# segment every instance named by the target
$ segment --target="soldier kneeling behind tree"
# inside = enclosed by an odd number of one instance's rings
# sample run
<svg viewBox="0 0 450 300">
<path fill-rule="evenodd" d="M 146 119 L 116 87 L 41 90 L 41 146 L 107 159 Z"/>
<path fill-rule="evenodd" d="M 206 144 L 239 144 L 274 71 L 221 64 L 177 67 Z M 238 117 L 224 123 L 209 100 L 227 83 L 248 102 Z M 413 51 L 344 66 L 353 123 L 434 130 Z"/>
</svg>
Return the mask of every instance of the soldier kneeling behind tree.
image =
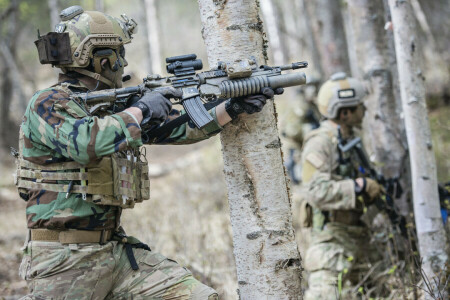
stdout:
<svg viewBox="0 0 450 300">
<path fill-rule="evenodd" d="M 73 93 L 122 87 L 123 72 L 127 64 L 124 45 L 130 43 L 137 24 L 125 16 L 123 21 L 96 11 L 84 11 L 78 5 L 61 11 L 61 20 L 54 32 L 40 38 L 37 43 L 41 63 L 50 63 L 62 70 L 57 85 L 37 92 L 30 101 L 24 116 L 20 134 L 19 151 L 17 155 L 18 171 L 17 183 L 20 195 L 27 203 L 26 214 L 29 232 L 24 248 L 24 256 L 20 269 L 21 276 L 28 282 L 30 293 L 25 299 L 153 299 L 218 299 L 216 291 L 196 280 L 189 271 L 135 239 L 126 235 L 120 226 L 121 211 L 149 198 L 148 165 L 139 149 L 142 144 L 142 120 L 148 120 L 154 124 L 159 124 L 179 116 L 180 112 L 173 109 L 169 97 L 180 97 L 180 90 L 171 88 L 149 91 L 128 108 L 118 113 L 91 113 L 86 102 L 73 100 Z M 262 94 L 237 100 L 239 105 L 227 105 L 228 100 L 209 111 L 214 120 L 213 125 L 202 130 L 183 124 L 157 139 L 159 144 L 173 144 L 194 143 L 219 133 L 225 125 L 248 107 L 254 112 L 260 111 L 275 91 L 265 88 Z"/>
</svg>

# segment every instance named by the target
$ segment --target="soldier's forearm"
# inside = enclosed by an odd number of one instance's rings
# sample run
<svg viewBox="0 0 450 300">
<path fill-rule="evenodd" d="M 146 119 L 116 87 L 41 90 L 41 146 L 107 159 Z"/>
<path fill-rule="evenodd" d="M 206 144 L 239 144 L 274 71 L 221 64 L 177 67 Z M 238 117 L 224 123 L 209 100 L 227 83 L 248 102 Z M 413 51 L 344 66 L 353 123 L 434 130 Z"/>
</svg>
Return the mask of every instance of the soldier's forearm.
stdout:
<svg viewBox="0 0 450 300">
<path fill-rule="evenodd" d="M 222 103 L 216 107 L 216 112 L 217 120 L 220 126 L 223 126 L 228 123 L 232 120 L 228 113 L 226 112 L 225 107 L 225 102 Z"/>
<path fill-rule="evenodd" d="M 141 110 L 139 108 L 135 107 L 131 107 L 124 110 L 124 112 L 126 112 L 134 116 L 139 124 L 141 123 L 143 119 L 143 115 Z"/>
</svg>

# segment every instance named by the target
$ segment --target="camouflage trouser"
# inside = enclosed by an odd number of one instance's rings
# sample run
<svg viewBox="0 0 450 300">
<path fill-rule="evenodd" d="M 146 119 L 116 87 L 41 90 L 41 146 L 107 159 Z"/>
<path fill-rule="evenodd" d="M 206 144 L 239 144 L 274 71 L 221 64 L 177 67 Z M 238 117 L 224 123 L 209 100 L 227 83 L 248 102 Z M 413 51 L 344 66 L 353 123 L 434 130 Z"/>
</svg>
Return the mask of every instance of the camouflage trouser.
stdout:
<svg viewBox="0 0 450 300">
<path fill-rule="evenodd" d="M 308 287 L 303 300 L 314 300 L 318 299 L 322 300 L 351 299 L 356 298 L 357 292 L 353 290 L 358 282 L 360 282 L 367 273 L 371 266 L 382 258 L 371 243 L 368 231 L 365 227 L 344 225 L 340 223 L 330 223 L 326 224 L 325 228 L 321 232 L 313 231 L 310 245 L 306 252 L 304 260 L 305 264 L 305 269 L 309 272 Z"/>
<path fill-rule="evenodd" d="M 20 268 L 20 276 L 26 279 L 31 293 L 22 299 L 165 299 L 218 299 L 217 293 L 211 288 L 197 281 L 188 270 L 182 267 L 175 262 L 156 252 L 133 248 L 134 256 L 139 267 L 138 271 L 132 270 L 124 245 L 113 241 L 104 245 L 96 244 L 80 244 L 64 245 L 54 242 L 31 241 L 26 248 Z"/>
</svg>

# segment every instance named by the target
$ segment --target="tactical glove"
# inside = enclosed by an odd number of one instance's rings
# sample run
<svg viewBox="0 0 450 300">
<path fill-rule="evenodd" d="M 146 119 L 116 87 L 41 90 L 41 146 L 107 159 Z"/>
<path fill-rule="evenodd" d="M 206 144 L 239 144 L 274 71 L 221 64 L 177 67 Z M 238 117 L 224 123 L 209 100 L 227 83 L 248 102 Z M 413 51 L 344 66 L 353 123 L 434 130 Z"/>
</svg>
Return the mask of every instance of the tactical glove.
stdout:
<svg viewBox="0 0 450 300">
<path fill-rule="evenodd" d="M 166 87 L 164 88 L 159 88 L 153 91 L 145 92 L 143 96 L 131 106 L 139 108 L 142 112 L 143 118 L 141 125 L 144 125 L 149 122 L 153 124 L 159 124 L 163 122 L 167 117 L 172 107 L 172 104 L 169 98 L 179 98 L 182 96 L 182 92 L 172 87 Z"/>
<path fill-rule="evenodd" d="M 369 204 L 371 203 L 383 194 L 385 193 L 385 190 L 383 186 L 382 186 L 376 181 L 370 178 L 362 178 L 363 182 L 363 186 L 361 187 L 360 187 L 355 180 L 355 192 L 357 196 L 362 195 L 363 195 L 364 200 L 365 204 Z"/>
<path fill-rule="evenodd" d="M 372 201 L 378 198 L 383 194 L 385 194 L 385 190 L 383 186 L 381 185 L 376 181 L 370 178 L 365 178 L 366 182 L 365 187 L 365 192 L 370 200 Z"/>
<path fill-rule="evenodd" d="M 284 92 L 284 88 L 278 88 L 274 90 L 269 87 L 264 87 L 258 95 L 252 95 L 245 97 L 232 98 L 228 100 L 225 105 L 225 109 L 229 115 L 233 120 L 237 118 L 239 114 L 243 113 L 252 114 L 256 112 L 260 112 L 266 103 L 267 99 L 273 98 L 275 94 L 279 95 Z"/>
</svg>

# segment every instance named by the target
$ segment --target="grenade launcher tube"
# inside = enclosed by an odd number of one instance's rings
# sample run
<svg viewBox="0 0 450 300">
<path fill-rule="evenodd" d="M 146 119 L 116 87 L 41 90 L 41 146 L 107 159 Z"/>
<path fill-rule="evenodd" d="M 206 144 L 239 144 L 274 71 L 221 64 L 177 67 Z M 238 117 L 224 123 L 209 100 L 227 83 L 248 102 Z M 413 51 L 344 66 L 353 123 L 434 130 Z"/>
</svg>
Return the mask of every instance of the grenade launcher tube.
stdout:
<svg viewBox="0 0 450 300">
<path fill-rule="evenodd" d="M 289 74 L 283 74 L 275 76 L 257 76 L 246 78 L 234 80 L 226 80 L 220 83 L 221 98 L 229 98 L 245 96 L 260 93 L 261 89 L 265 87 L 270 87 L 274 89 L 279 88 L 283 88 L 293 86 L 301 85 L 306 83 L 306 77 L 304 73 L 291 73 Z"/>
</svg>

